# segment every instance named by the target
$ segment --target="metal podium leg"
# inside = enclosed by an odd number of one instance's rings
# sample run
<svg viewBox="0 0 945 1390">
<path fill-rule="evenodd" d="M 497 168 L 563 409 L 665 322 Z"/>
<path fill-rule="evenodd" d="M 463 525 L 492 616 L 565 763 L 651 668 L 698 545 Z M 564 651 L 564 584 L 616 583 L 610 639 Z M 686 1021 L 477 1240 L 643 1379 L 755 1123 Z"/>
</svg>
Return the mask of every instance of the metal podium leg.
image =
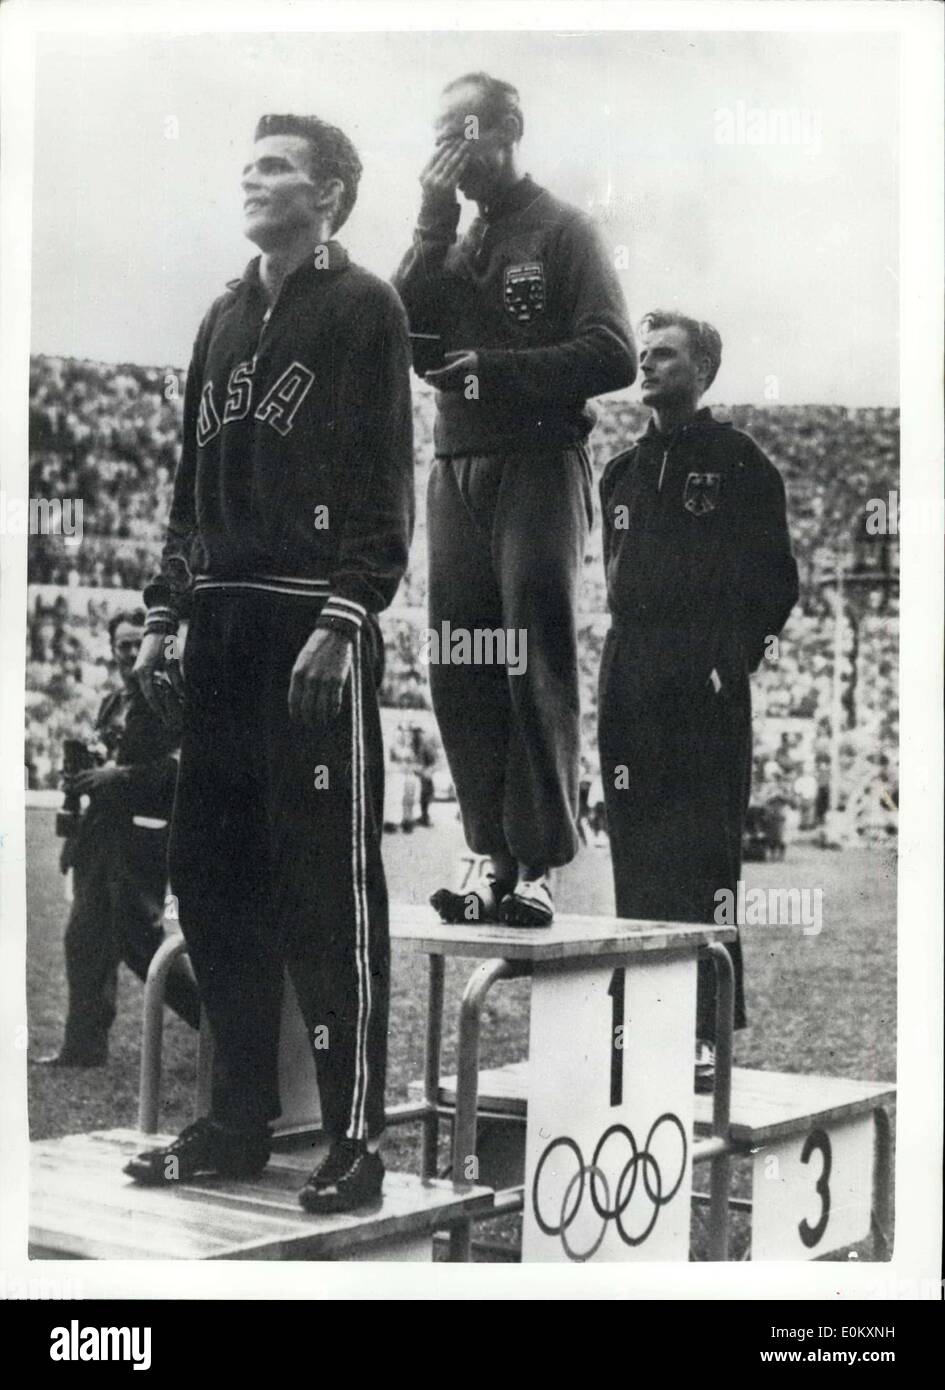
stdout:
<svg viewBox="0 0 945 1390">
<path fill-rule="evenodd" d="M 706 948 L 715 968 L 717 988 L 716 1011 L 716 1056 L 712 1132 L 715 1137 L 729 1141 L 734 1013 L 734 973 L 731 957 L 723 944 L 714 942 Z M 723 1261 L 728 1260 L 728 1226 L 732 1160 L 730 1146 L 726 1142 L 726 1150 L 711 1159 L 708 1251 L 710 1260 Z"/>
<path fill-rule="evenodd" d="M 154 954 L 147 973 L 144 994 L 138 1124 L 139 1130 L 149 1134 L 157 1132 L 161 1081 L 161 1054 L 163 1031 L 163 1015 L 167 977 L 179 955 L 186 951 L 186 943 L 183 935 L 177 934 L 166 939 Z"/>
<path fill-rule="evenodd" d="M 437 1172 L 437 1157 L 439 1126 L 438 1111 L 440 1076 L 445 960 L 441 955 L 429 954 L 429 967 L 424 1081 L 424 1098 L 427 1110 L 422 1122 L 421 1174 L 424 1179 L 436 1178 Z"/>
<path fill-rule="evenodd" d="M 470 1185 L 472 1180 L 467 1171 L 467 1163 L 476 1153 L 478 1091 L 481 1012 L 488 992 L 496 981 L 516 973 L 512 963 L 501 959 L 483 961 L 475 970 L 467 983 L 461 1005 L 458 1036 L 457 1092 L 454 1119 L 452 1177 L 455 1184 Z M 466 1220 L 453 1227 L 450 1233 L 450 1261 L 467 1263 L 470 1259 L 471 1223 Z"/>
</svg>

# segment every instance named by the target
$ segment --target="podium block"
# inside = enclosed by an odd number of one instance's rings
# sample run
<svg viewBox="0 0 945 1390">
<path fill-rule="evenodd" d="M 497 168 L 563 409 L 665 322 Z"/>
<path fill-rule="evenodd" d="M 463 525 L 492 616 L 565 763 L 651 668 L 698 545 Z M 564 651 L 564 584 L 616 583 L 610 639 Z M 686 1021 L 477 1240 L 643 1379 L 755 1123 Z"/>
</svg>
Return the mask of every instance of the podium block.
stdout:
<svg viewBox="0 0 945 1390">
<path fill-rule="evenodd" d="M 757 1151 L 753 1163 L 753 1212 L 751 1242 L 752 1260 L 809 1260 L 857 1243 L 870 1235 L 873 1182 L 874 1123 L 870 1115 L 844 1122 L 817 1124 L 804 1134 L 791 1136 Z"/>
<path fill-rule="evenodd" d="M 392 910 L 392 936 L 431 956 L 430 1017 L 423 1093 L 435 1122 L 440 1101 L 440 1016 L 442 1012 L 442 966 L 437 957 L 468 957 L 480 961 L 466 985 L 459 1018 L 453 1135 L 453 1178 L 458 1184 L 478 1177 L 477 1133 L 481 1018 L 486 995 L 497 981 L 527 974 L 532 978 L 527 1094 L 522 1258 L 526 1261 L 688 1259 L 691 1189 L 696 973 L 698 951 L 710 947 L 726 962 L 728 983 L 721 993 L 730 1039 L 731 969 L 722 947 L 735 936 L 733 927 L 561 915 L 549 928 L 537 930 L 494 924 L 441 924 L 403 904 Z M 468 1233 L 458 1228 L 450 1242 L 454 1259 L 468 1258 Z M 723 1148 L 711 1157 L 721 1166 L 717 1187 L 722 1194 L 721 1164 L 728 1161 Z M 432 1135 L 426 1152 L 436 1155 Z"/>
<path fill-rule="evenodd" d="M 693 1117 L 693 1039 L 696 979 L 696 954 L 636 960 L 630 964 L 590 963 L 578 969 L 536 969 L 533 977 L 522 1257 L 526 1261 L 580 1261 L 687 1260 L 689 1240 Z"/>
<path fill-rule="evenodd" d="M 275 1136 L 319 1130 L 321 1126 L 321 1112 L 315 1064 L 305 1025 L 291 981 L 286 973 L 285 977 L 280 1028 L 279 1065 L 279 1082 L 282 1111 L 272 1127 Z M 213 1059 L 213 1041 L 211 1031 L 204 1015 L 201 1022 L 199 1045 L 195 1110 L 197 1116 L 209 1113 Z"/>
<path fill-rule="evenodd" d="M 275 1134 L 293 1133 L 301 1130 L 312 1131 L 321 1129 L 321 1112 L 315 1064 L 305 1025 L 291 981 L 286 974 L 284 990 L 280 1031 L 279 1080 L 282 1111 L 274 1127 Z"/>
</svg>

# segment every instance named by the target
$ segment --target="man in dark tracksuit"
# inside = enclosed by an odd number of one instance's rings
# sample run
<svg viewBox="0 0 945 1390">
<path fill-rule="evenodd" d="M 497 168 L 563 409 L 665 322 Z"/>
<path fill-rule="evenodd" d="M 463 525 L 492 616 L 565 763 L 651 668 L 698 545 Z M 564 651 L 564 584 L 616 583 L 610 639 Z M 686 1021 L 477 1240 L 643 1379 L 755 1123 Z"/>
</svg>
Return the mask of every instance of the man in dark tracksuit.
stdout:
<svg viewBox="0 0 945 1390">
<path fill-rule="evenodd" d="M 720 890 L 737 891 L 751 771 L 751 708 L 749 679 L 798 598 L 798 578 L 786 522 L 784 487 L 779 473 L 749 436 L 697 409 L 698 399 L 714 379 L 721 359 L 721 341 L 712 326 L 674 314 L 653 313 L 642 320 L 640 348 L 643 399 L 655 413 L 640 441 L 608 463 L 601 482 L 604 556 L 612 626 L 606 638 L 600 675 L 599 742 L 619 916 L 710 923 L 717 920 Z M 697 1011 L 697 1085 L 711 1084 L 714 1013 L 711 967 L 700 965 Z M 741 953 L 738 942 L 730 946 L 736 977 L 736 1027 L 745 1024 Z"/>
<path fill-rule="evenodd" d="M 105 754 L 104 764 L 65 778 L 66 792 L 90 797 L 76 833 L 65 840 L 59 864 L 63 871 L 73 868 L 73 900 L 64 939 L 69 1008 L 60 1052 L 37 1060 L 41 1065 L 87 1067 L 105 1065 L 108 1049 L 108 1034 L 116 1016 L 118 968 L 123 960 L 142 982 L 164 936 L 162 921 L 167 883 L 167 824 L 171 814 L 177 770 L 175 737 L 149 708 L 132 673 L 143 634 L 143 611 L 115 613 L 109 624 L 109 634 L 122 685 L 103 700 L 94 727 Z M 199 1026 L 200 1008 L 196 985 L 182 962 L 167 978 L 167 1002 L 192 1028 Z"/>
<path fill-rule="evenodd" d="M 181 768 L 170 845 L 170 880 L 216 1046 L 211 1112 L 166 1149 L 143 1154 L 125 1170 L 143 1183 L 206 1172 L 254 1174 L 269 1159 L 269 1123 L 278 1114 L 277 1055 L 283 964 L 289 969 L 312 1044 L 330 1153 L 299 1194 L 303 1207 L 316 1212 L 350 1210 L 380 1195 L 389 982 L 388 902 L 380 849 L 383 790 L 383 751 L 377 697 L 384 652 L 376 614 L 391 602 L 405 568 L 413 522 L 412 422 L 407 324 L 392 288 L 352 263 L 332 236 L 355 201 L 361 162 L 344 133 L 314 118 L 263 117 L 243 180 L 248 235 L 263 252 L 213 305 L 198 333 L 186 389 L 183 444 L 161 573 L 147 588 L 148 630 L 137 665 L 144 690 L 169 710 L 183 697 Z M 192 590 L 192 609 L 182 686 L 173 633 Z"/>
<path fill-rule="evenodd" d="M 548 871 L 571 861 L 578 846 L 579 700 L 575 615 L 576 593 L 593 506 L 590 463 L 584 443 L 594 420 L 586 399 L 630 385 L 635 371 L 634 346 L 619 282 L 589 219 L 518 173 L 515 151 L 524 129 L 515 88 L 477 72 L 449 84 L 436 128 L 436 151 L 421 176 L 423 198 L 414 243 L 394 277 L 414 331 L 414 364 L 437 389 L 434 463 L 428 493 L 429 599 L 432 698 L 471 850 L 492 859 L 490 868 L 472 893 L 440 889 L 431 899 L 446 921 L 501 920 L 520 925 L 546 925 L 554 915 Z M 511 632 L 524 649 L 524 661 L 492 664 L 450 660 L 449 637 L 458 630 Z M 478 204 L 479 216 L 457 245 L 458 190 Z"/>
</svg>

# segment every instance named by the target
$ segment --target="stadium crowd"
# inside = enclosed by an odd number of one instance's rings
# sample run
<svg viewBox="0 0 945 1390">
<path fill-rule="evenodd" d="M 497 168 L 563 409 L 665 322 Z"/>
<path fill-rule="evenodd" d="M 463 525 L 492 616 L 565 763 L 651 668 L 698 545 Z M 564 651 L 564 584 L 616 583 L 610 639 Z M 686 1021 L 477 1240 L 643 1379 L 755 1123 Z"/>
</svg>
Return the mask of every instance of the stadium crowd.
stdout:
<svg viewBox="0 0 945 1390">
<path fill-rule="evenodd" d="M 898 488 L 898 410 L 775 405 L 737 407 L 716 412 L 750 433 L 782 472 L 787 490 L 790 523 L 801 576 L 801 600 L 782 637 L 776 659 L 764 662 L 754 681 L 756 717 L 755 800 L 785 805 L 803 830 L 821 819 L 828 776 L 834 639 L 834 575 L 838 561 L 846 574 L 841 666 L 845 733 L 841 757 L 849 792 L 870 775 L 897 796 L 898 704 L 897 676 L 898 614 L 896 538 L 864 534 L 867 503 Z M 111 669 L 106 623 L 114 608 L 135 602 L 159 552 L 179 445 L 183 377 L 174 369 L 112 366 L 37 355 L 30 365 L 30 498 L 82 499 L 82 544 L 67 547 L 60 536 L 32 536 L 29 555 L 30 603 L 27 636 L 27 774 L 32 787 L 56 786 L 64 736 L 87 737 Z M 421 384 L 414 399 L 418 510 L 410 567 L 393 609 L 384 619 L 388 655 L 381 703 L 390 707 L 429 709 L 427 673 L 420 659 L 426 600 L 425 492 L 432 451 L 432 398 Z M 597 671 L 607 622 L 599 523 L 589 537 L 580 603 L 579 634 L 586 764 L 591 777 L 595 769 Z M 596 470 L 643 431 L 648 414 L 643 406 L 616 396 L 600 402 L 592 452 Z"/>
</svg>

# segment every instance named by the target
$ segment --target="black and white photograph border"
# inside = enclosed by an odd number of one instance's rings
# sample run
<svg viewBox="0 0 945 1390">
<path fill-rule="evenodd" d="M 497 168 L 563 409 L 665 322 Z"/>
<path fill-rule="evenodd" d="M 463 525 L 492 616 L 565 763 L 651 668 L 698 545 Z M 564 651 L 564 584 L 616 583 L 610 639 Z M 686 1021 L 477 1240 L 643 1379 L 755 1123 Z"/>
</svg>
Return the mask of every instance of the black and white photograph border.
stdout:
<svg viewBox="0 0 945 1390">
<path fill-rule="evenodd" d="M 206 4 L 9 1 L 0 8 L 0 907 L 0 1297 L 858 1299 L 940 1298 L 942 1117 L 943 177 L 943 9 L 927 0 L 734 0 Z M 217 1148 L 236 1091 L 209 1038 L 215 964 L 192 903 L 213 855 L 247 866 L 252 832 L 237 814 L 188 838 L 179 831 L 200 780 L 223 775 L 187 710 L 175 806 L 178 628 L 208 663 L 216 641 L 248 668 L 267 612 L 298 741 L 283 748 L 271 713 L 245 764 L 317 758 L 298 805 L 337 805 L 356 868 L 308 879 L 355 922 L 355 1043 L 344 1010 L 305 994 L 307 955 L 280 932 L 292 985 L 282 1000 L 271 1162 L 164 1192 L 138 1186 L 155 1161 L 134 1157 L 214 1107 Z M 332 549 L 324 467 L 311 468 L 298 503 L 313 511 L 312 567 L 232 576 L 180 522 L 180 447 L 222 466 L 221 424 L 288 462 L 314 376 L 291 352 L 264 385 L 217 325 L 200 319 L 224 287 L 261 342 L 285 280 L 319 329 L 318 271 L 358 285 L 390 383 L 387 415 L 339 410 L 331 449 L 377 447 L 390 574 L 326 579 L 316 566 Z M 687 580 L 672 546 L 707 557 L 746 485 L 739 613 L 758 603 L 729 648 L 718 635 L 723 601 L 703 598 L 714 640 L 703 688 L 640 613 Z M 121 942 L 76 902 L 98 789 L 131 784 L 130 723 L 151 799 L 127 812 L 139 880 L 119 866 Z M 372 989 L 390 994 L 383 1222 L 331 1213 L 341 1181 L 306 1179 L 341 1104 L 355 1183 L 378 1167 Z M 428 295 L 427 258 L 453 242 L 458 189 L 462 254 L 499 268 L 484 348 Z M 455 518 L 486 513 L 525 580 L 470 630 L 468 595 L 486 571 L 464 556 Z M 553 732 L 510 766 L 526 784 L 517 804 L 488 750 L 496 665 L 505 666 L 511 705 Z M 313 267 L 269 253 L 261 186 L 299 172 Z M 572 581 L 575 719 L 559 653 L 547 664 L 549 538 L 580 556 Z M 286 110 L 339 125 L 364 162 L 357 205 L 335 241 L 350 176 L 349 144 L 329 136 L 337 163 L 308 179 L 305 132 L 259 117 Z M 500 455 L 475 433 L 480 391 L 509 401 Z M 78 1004 L 97 968 L 98 1041 L 80 1057 Z M 545 374 L 576 372 L 578 406 L 536 395 L 542 358 Z M 174 581 L 200 548 L 200 629 Z M 374 933 L 386 912 L 371 848 L 380 847 L 390 893 L 391 970 Z M 570 268 L 584 319 L 564 351 L 563 285 Z M 685 659 L 702 660 L 705 625 L 691 597 Z M 529 490 L 509 465 L 526 449 L 549 477 Z M 228 393 L 200 372 L 230 350 Z M 244 1029 L 229 1058 L 257 1066 Z M 520 220 L 503 260 L 499 222 Z M 337 1017 L 342 1062 L 324 1060 Z M 370 788 L 372 759 L 386 774 L 383 799 Z M 178 914 L 193 933 L 188 967 Z"/>
</svg>

